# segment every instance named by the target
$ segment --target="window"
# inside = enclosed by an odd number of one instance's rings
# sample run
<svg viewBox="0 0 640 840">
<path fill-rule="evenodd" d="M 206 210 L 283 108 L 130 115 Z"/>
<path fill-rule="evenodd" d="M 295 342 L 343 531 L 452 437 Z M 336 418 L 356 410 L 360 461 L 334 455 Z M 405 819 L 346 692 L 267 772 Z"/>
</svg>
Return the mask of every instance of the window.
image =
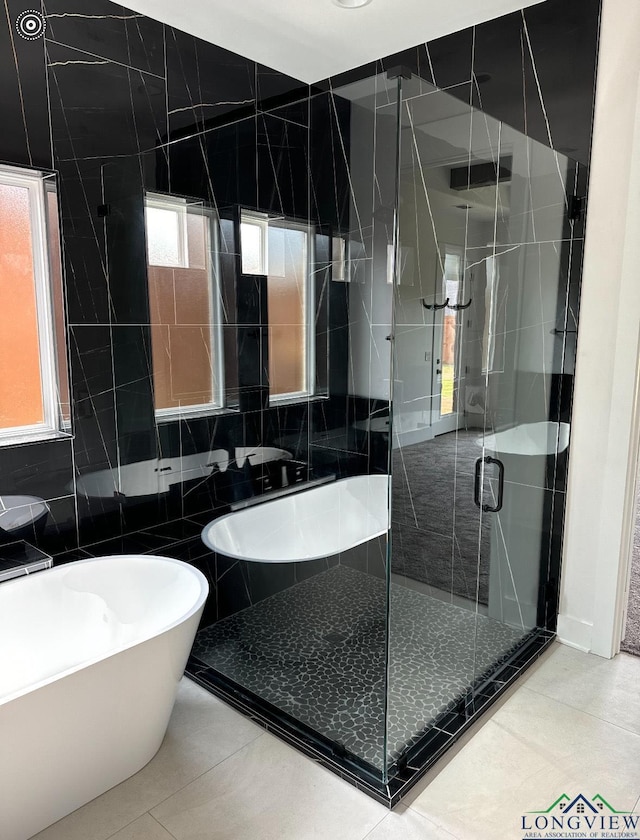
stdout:
<svg viewBox="0 0 640 840">
<path fill-rule="evenodd" d="M 157 418 L 169 420 L 188 415 L 204 414 L 223 407 L 222 313 L 217 265 L 214 260 L 216 228 L 214 213 L 200 202 L 192 203 L 179 197 L 148 193 L 145 199 L 148 275 L 155 410 Z"/>
<path fill-rule="evenodd" d="M 266 276 L 268 272 L 268 232 L 269 220 L 267 214 L 253 213 L 243 211 L 241 217 L 241 236 L 242 270 L 243 274 L 250 274 Z"/>
<path fill-rule="evenodd" d="M 267 275 L 267 293 L 270 401 L 294 400 L 312 395 L 314 391 L 315 349 L 314 298 L 313 275 L 313 227 L 289 220 L 269 218 L 267 215 L 243 211 L 241 215 L 241 245 L 243 273 Z"/>
<path fill-rule="evenodd" d="M 54 175 L 11 167 L 0 167 L 0 443 L 7 444 L 57 436 L 70 426 L 69 392 L 64 322 L 61 258 L 57 201 Z"/>
</svg>

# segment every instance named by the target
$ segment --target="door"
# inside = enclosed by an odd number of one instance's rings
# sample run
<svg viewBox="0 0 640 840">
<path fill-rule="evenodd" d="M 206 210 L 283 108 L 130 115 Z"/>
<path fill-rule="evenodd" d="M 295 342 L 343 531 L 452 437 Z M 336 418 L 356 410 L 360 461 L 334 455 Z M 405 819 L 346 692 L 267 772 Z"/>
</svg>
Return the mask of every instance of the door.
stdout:
<svg viewBox="0 0 640 840">
<path fill-rule="evenodd" d="M 465 271 L 464 266 L 464 246 L 445 244 L 440 246 L 442 261 L 438 261 L 436 272 L 436 285 L 440 299 L 429 311 L 433 319 L 433 347 L 431 352 L 432 368 L 431 424 L 434 436 L 455 431 L 462 417 L 458 404 L 458 398 L 462 364 L 462 341 L 464 304 L 463 299 Z"/>
<path fill-rule="evenodd" d="M 416 252 L 416 286 L 394 286 L 394 367 L 391 565 L 389 703 L 391 719 L 401 718 L 409 691 L 404 660 L 409 638 L 421 639 L 410 667 L 426 675 L 419 690 L 423 728 L 458 701 L 476 696 L 535 634 L 542 634 L 553 623 L 564 491 L 557 482 L 566 460 L 569 426 L 563 396 L 569 291 L 572 262 L 577 259 L 567 194 L 576 170 L 567 159 L 423 81 L 403 81 L 400 178 L 399 243 Z M 431 434 L 418 441 L 404 436 L 396 421 L 397 393 L 403 395 L 421 343 L 431 355 L 423 392 L 410 393 L 416 405 L 429 397 Z M 389 731 L 390 763 L 398 749 L 398 732 Z M 420 616 L 430 616 L 423 628 Z"/>
</svg>

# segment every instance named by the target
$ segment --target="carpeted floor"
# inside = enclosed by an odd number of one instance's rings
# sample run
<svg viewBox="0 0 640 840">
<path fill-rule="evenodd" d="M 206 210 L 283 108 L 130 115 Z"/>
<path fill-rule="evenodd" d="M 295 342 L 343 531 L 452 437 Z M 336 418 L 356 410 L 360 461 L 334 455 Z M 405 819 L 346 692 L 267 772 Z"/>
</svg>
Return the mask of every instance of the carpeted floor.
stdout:
<svg viewBox="0 0 640 840">
<path fill-rule="evenodd" d="M 633 541 L 632 564 L 627 619 L 624 638 L 621 644 L 621 650 L 635 655 L 640 656 L 640 510 L 636 508 L 636 521 Z"/>
<path fill-rule="evenodd" d="M 488 604 L 488 585 L 491 530 L 491 521 L 488 515 L 481 516 L 473 501 L 474 467 L 483 450 L 476 444 L 479 431 L 459 431 L 439 436 L 430 441 L 393 450 L 392 530 L 392 571 L 441 590 L 467 599 L 484 605 Z"/>
</svg>

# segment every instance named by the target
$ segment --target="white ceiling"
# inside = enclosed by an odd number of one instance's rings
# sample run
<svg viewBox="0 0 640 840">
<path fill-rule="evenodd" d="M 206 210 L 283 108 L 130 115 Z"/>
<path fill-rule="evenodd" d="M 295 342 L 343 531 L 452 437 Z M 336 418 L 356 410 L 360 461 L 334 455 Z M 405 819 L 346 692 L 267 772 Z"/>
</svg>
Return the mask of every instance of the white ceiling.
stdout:
<svg viewBox="0 0 640 840">
<path fill-rule="evenodd" d="M 375 0 L 360 9 L 339 8 L 332 0 L 125 0 L 126 6 L 308 83 L 313 83 L 395 52 L 537 3 L 543 0 Z"/>
</svg>

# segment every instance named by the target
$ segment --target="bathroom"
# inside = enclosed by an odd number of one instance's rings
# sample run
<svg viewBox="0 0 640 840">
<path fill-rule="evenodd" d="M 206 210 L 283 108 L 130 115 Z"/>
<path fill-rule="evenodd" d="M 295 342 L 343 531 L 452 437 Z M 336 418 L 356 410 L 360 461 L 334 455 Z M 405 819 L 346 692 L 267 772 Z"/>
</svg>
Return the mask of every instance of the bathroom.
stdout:
<svg viewBox="0 0 640 840">
<path fill-rule="evenodd" d="M 2 264 L 0 334 L 3 359 L 0 446 L 0 580 L 18 586 L 17 571 L 64 570 L 70 576 L 96 557 L 159 555 L 189 564 L 209 593 L 198 601 L 199 618 L 181 689 L 241 714 L 380 806 L 402 809 L 414 787 L 502 701 L 527 669 L 554 648 L 559 619 L 561 563 L 571 562 L 571 521 L 565 519 L 575 405 L 574 389 L 601 3 L 501 3 L 414 46 L 410 27 L 401 46 L 360 59 L 344 56 L 330 71 L 286 74 L 213 38 L 163 20 L 102 0 L 47 0 L 38 11 L 9 0 L 0 27 L 3 131 L 0 144 L 0 242 L 9 259 Z M 16 231 L 31 231 L 26 247 L 46 261 L 25 272 Z M 17 228 L 11 196 L 18 189 L 34 197 Z M 325 0 L 350 28 L 360 13 Z"/>
</svg>

